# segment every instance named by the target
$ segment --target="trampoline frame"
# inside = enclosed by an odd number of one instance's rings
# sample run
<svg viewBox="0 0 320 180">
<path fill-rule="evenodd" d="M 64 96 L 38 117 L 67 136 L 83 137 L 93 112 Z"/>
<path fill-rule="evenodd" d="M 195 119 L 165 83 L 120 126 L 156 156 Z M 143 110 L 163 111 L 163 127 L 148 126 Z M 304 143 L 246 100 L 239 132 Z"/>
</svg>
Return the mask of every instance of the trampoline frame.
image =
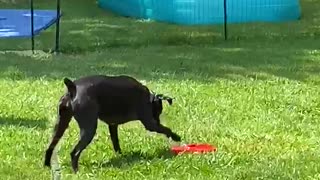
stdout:
<svg viewBox="0 0 320 180">
<path fill-rule="evenodd" d="M 60 16 L 61 18 L 60 6 L 61 0 L 56 0 L 57 4 L 56 9 L 56 13 L 57 19 L 55 23 L 56 25 L 55 45 L 55 47 L 54 52 L 58 53 L 59 52 L 60 44 Z M 32 0 L 30 0 L 30 4 L 31 18 L 31 45 L 32 53 L 34 53 L 35 46 L 34 39 L 35 35 L 34 34 L 34 1 Z"/>
</svg>

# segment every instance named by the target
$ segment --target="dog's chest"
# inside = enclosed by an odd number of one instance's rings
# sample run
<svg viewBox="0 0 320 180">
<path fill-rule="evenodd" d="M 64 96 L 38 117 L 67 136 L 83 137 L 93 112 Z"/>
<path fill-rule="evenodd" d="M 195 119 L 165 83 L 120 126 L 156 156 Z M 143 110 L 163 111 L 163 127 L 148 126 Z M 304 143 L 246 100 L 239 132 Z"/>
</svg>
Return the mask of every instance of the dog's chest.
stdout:
<svg viewBox="0 0 320 180">
<path fill-rule="evenodd" d="M 120 114 L 115 115 L 114 113 L 113 115 L 103 114 L 100 115 L 99 119 L 107 123 L 108 124 L 113 125 L 122 124 L 126 123 L 130 121 L 137 120 L 137 116 L 136 113 L 132 112 L 128 113 Z"/>
<path fill-rule="evenodd" d="M 108 106 L 100 107 L 99 114 L 99 118 L 105 122 L 109 124 L 121 124 L 137 119 L 137 117 L 136 108 L 133 107 L 128 104 L 121 104 L 123 105 L 117 104 L 112 105 L 114 106 Z"/>
</svg>

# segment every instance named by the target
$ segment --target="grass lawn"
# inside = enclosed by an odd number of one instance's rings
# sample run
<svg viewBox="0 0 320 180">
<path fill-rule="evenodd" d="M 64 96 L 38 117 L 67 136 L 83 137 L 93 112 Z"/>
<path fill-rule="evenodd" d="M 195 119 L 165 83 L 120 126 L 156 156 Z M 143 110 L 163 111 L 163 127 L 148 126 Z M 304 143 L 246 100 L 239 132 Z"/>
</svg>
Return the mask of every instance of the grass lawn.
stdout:
<svg viewBox="0 0 320 180">
<path fill-rule="evenodd" d="M 49 141 L 56 116 L 56 108 L 59 97 L 64 93 L 63 77 L 75 78 L 91 74 L 126 74 L 131 75 L 146 83 L 152 90 L 170 95 L 176 98 L 172 107 L 165 105 L 162 117 L 163 123 L 182 136 L 184 143 L 207 142 L 218 146 L 218 153 L 209 155 L 185 155 L 174 157 L 167 152 L 172 143 L 162 135 L 148 133 L 137 121 L 120 126 L 119 135 L 123 155 L 116 155 L 113 151 L 107 127 L 100 122 L 96 137 L 80 158 L 80 172 L 75 176 L 71 170 L 69 154 L 77 141 L 79 130 L 74 120 L 59 145 L 59 159 L 63 179 L 220 179 L 320 179 L 320 159 L 319 143 L 320 129 L 320 5 L 319 0 L 301 0 L 303 16 L 300 21 L 284 23 L 257 23 L 229 25 L 230 40 L 223 41 L 223 26 L 199 27 L 186 27 L 153 22 L 141 22 L 133 19 L 121 17 L 105 12 L 97 7 L 94 0 L 66 0 L 61 2 L 65 17 L 62 18 L 61 47 L 63 54 L 56 56 L 44 53 L 54 45 L 54 26 L 36 38 L 37 54 L 32 56 L 29 51 L 21 51 L 30 48 L 30 41 L 26 39 L 0 39 L 0 171 L 1 179 L 51 179 L 51 171 L 43 166 L 44 151 Z M 28 7 L 28 0 L 16 0 L 19 6 L 1 2 L 0 7 Z M 36 0 L 37 8 L 54 8 L 54 2 Z"/>
</svg>

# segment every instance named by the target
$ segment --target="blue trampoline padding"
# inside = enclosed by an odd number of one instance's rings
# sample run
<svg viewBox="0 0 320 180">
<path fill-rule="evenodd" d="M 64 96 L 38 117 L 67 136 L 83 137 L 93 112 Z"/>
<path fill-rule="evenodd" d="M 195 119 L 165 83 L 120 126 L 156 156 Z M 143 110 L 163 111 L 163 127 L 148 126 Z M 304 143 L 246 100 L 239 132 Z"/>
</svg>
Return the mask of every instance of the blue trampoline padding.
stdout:
<svg viewBox="0 0 320 180">
<path fill-rule="evenodd" d="M 0 9 L 0 38 L 21 37 L 30 37 L 32 36 L 31 29 L 31 13 L 30 9 L 18 9 L 20 10 L 14 9 Z M 34 35 L 38 35 L 41 31 L 45 30 L 57 21 L 57 14 L 56 10 L 34 10 Z"/>
<path fill-rule="evenodd" d="M 199 24 L 220 24 L 224 22 L 224 0 L 98 0 L 98 3 L 101 8 L 112 11 L 120 15 L 138 18 L 151 19 L 165 22 L 190 25 Z M 300 0 L 227 0 L 227 17 L 229 23 L 262 22 L 276 22 L 296 20 L 300 18 Z"/>
</svg>

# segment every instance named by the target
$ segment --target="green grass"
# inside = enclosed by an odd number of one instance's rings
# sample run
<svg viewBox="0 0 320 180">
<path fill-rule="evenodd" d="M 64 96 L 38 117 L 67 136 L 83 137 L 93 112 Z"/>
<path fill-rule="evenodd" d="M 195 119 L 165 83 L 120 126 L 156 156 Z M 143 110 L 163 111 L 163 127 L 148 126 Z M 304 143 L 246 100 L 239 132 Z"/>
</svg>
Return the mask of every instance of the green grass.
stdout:
<svg viewBox="0 0 320 180">
<path fill-rule="evenodd" d="M 61 46 L 63 54 L 56 56 L 44 53 L 53 47 L 54 37 L 54 27 L 49 29 L 36 38 L 36 45 L 39 50 L 36 55 L 31 55 L 29 51 L 21 51 L 30 48 L 29 40 L 17 39 L 0 40 L 0 171 L 1 179 L 47 179 L 51 177 L 50 170 L 43 167 L 43 155 L 51 134 L 56 115 L 57 101 L 64 91 L 63 77 L 75 78 L 91 74 L 129 74 L 144 82 L 153 90 L 171 95 L 176 98 L 172 107 L 166 105 L 162 117 L 164 123 L 182 136 L 184 143 L 207 142 L 217 146 L 218 150 L 216 154 L 171 156 L 168 150 L 173 142 L 168 140 L 162 135 L 148 133 L 139 122 L 128 123 L 120 127 L 119 134 L 123 155 L 116 155 L 113 151 L 106 125 L 100 123 L 95 140 L 83 153 L 80 159 L 80 172 L 76 175 L 72 174 L 69 154 L 77 140 L 79 131 L 76 124 L 73 120 L 59 147 L 59 160 L 63 179 L 308 179 L 319 179 L 320 94 L 320 4 L 318 0 L 301 0 L 303 15 L 300 21 L 284 23 L 257 23 L 229 25 L 230 40 L 223 41 L 223 26 L 215 26 L 187 27 L 154 22 L 148 23 L 121 17 L 99 10 L 94 1 L 76 0 L 65 0 L 62 5 L 65 15 L 62 20 Z M 53 8 L 55 4 L 42 0 L 36 0 L 38 8 Z M 19 5 L 0 3 L 0 7 L 27 7 L 27 1 L 17 0 Z"/>
</svg>

